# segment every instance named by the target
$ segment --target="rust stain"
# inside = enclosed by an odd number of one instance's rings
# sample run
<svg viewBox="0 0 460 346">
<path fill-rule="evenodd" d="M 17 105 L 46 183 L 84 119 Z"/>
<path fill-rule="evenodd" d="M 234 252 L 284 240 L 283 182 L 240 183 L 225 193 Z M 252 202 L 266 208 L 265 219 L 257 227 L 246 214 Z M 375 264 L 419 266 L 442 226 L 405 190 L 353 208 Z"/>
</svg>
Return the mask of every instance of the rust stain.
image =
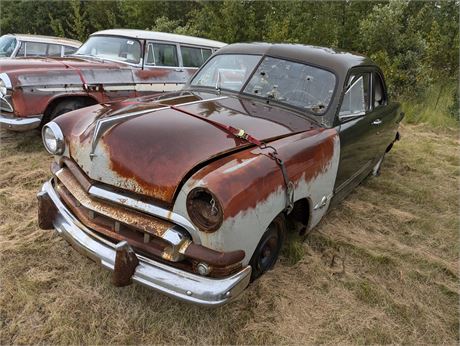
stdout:
<svg viewBox="0 0 460 346">
<path fill-rule="evenodd" d="M 222 204 L 224 212 L 224 219 L 235 216 L 239 213 L 249 209 L 255 208 L 257 204 L 264 201 L 280 187 L 284 187 L 284 180 L 279 166 L 271 159 L 265 155 L 261 155 L 264 151 L 257 149 L 249 149 L 213 163 L 193 176 L 195 180 L 203 179 L 205 185 L 215 194 Z M 308 182 L 326 170 L 332 158 L 334 150 L 334 139 L 337 134 L 335 130 L 328 130 L 316 129 L 271 143 L 274 147 L 278 149 L 279 155 L 284 161 L 289 177 L 293 182 L 298 184 L 302 176 Z M 241 168 L 225 172 L 226 168 L 237 164 L 243 164 Z M 254 159 L 256 163 L 244 166 L 244 161 Z"/>
</svg>

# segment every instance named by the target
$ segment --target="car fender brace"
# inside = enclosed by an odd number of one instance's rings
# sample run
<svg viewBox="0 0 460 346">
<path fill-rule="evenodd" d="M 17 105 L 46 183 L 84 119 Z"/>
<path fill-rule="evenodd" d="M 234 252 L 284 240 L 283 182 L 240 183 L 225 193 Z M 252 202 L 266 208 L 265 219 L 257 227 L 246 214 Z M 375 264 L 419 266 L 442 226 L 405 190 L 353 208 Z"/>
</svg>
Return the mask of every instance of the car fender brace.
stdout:
<svg viewBox="0 0 460 346">
<path fill-rule="evenodd" d="M 267 156 L 271 159 L 275 161 L 280 168 L 285 186 L 286 198 L 286 202 L 285 211 L 288 215 L 293 209 L 294 203 L 294 185 L 292 181 L 290 181 L 284 161 L 280 158 L 278 153 L 276 149 L 272 146 L 268 145 L 262 141 L 246 133 L 243 129 L 239 129 L 225 124 L 220 123 L 185 110 L 174 106 L 170 106 L 170 108 L 185 114 L 201 119 L 234 136 L 234 137 L 242 139 L 258 147 L 262 150 L 266 149 L 270 149 L 271 151 Z"/>
</svg>

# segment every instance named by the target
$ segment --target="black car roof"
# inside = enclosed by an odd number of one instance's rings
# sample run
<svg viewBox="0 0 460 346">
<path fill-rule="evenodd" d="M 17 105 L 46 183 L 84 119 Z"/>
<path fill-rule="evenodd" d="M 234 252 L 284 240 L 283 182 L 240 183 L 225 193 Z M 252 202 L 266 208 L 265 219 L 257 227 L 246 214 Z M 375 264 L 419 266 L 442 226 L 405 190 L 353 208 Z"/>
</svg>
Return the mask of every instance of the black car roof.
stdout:
<svg viewBox="0 0 460 346">
<path fill-rule="evenodd" d="M 375 66 L 375 63 L 370 59 L 362 55 L 341 50 L 323 47 L 298 44 L 245 43 L 237 43 L 228 45 L 220 49 L 217 54 L 255 54 L 266 55 L 305 62 L 314 65 L 323 67 L 336 72 L 341 75 L 346 75 L 349 69 L 356 66 L 365 65 Z"/>
</svg>

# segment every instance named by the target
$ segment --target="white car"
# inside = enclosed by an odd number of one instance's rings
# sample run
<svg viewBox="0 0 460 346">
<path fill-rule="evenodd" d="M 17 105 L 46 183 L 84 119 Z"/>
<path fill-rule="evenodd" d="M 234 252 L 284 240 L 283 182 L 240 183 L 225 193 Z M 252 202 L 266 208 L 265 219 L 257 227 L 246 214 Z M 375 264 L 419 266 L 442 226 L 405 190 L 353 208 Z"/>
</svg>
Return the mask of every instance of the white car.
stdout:
<svg viewBox="0 0 460 346">
<path fill-rule="evenodd" d="M 65 55 L 73 54 L 81 45 L 80 41 L 57 37 L 21 34 L 8 34 L 0 37 L 0 58 L 30 57 L 41 56 L 61 57 Z"/>
</svg>

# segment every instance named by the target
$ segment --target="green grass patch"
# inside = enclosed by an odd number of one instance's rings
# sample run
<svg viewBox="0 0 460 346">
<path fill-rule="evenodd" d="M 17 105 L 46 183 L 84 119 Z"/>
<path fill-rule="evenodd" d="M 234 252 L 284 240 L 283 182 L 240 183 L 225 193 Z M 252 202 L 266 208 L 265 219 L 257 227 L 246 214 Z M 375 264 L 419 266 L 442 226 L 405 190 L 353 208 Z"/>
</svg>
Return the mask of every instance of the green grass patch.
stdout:
<svg viewBox="0 0 460 346">
<path fill-rule="evenodd" d="M 411 124 L 427 123 L 436 127 L 457 127 L 460 125 L 458 112 L 452 115 L 452 108 L 454 101 L 453 93 L 456 87 L 454 82 L 447 84 L 435 84 L 431 85 L 420 99 L 407 99 L 401 101 L 403 110 L 405 113 L 405 122 Z"/>
</svg>

